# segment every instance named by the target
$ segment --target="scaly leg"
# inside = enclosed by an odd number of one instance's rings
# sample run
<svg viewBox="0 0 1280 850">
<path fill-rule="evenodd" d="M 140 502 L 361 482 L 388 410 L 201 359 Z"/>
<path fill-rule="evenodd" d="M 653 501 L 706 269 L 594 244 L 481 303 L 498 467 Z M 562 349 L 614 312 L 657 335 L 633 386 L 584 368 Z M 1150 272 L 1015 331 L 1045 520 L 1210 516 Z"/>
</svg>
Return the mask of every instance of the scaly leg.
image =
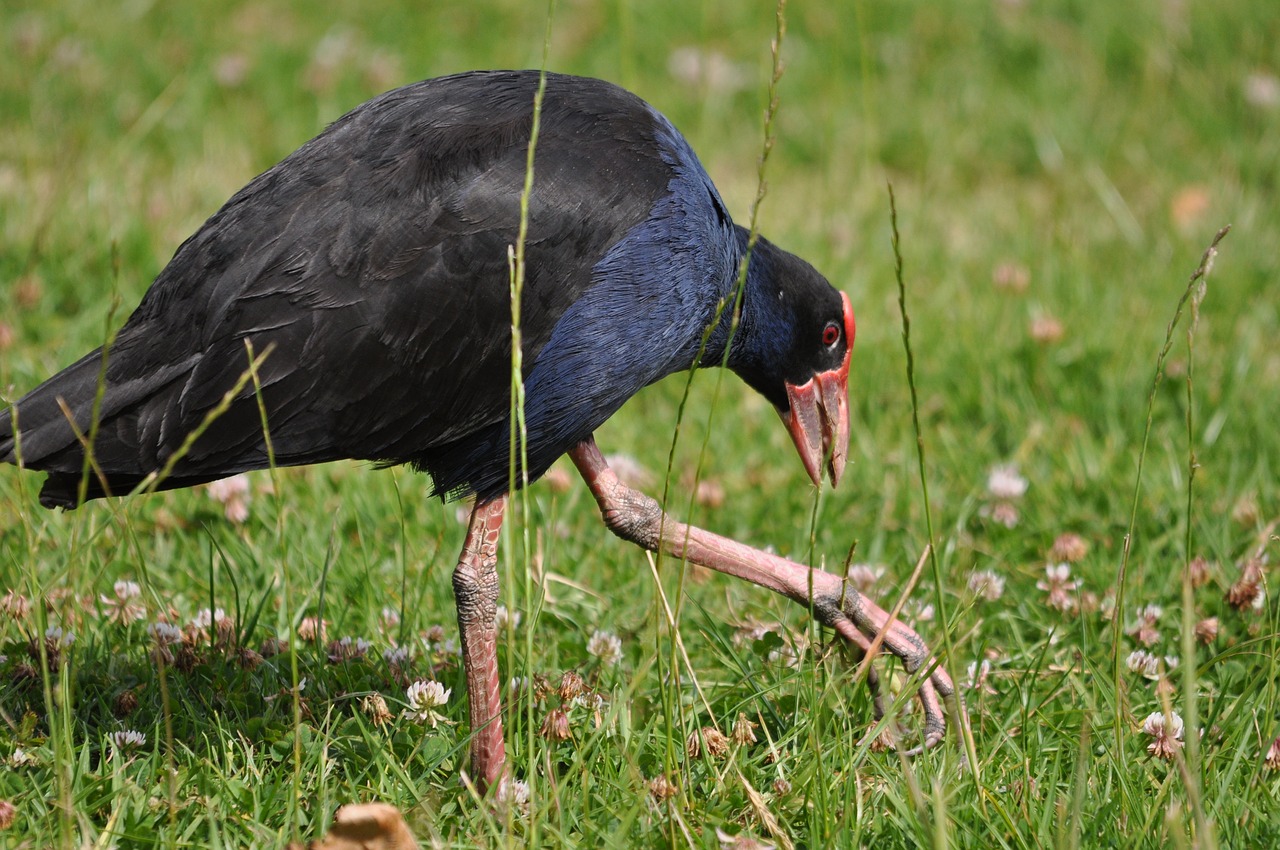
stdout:
<svg viewBox="0 0 1280 850">
<path fill-rule="evenodd" d="M 505 495 L 473 508 L 463 549 L 452 578 L 460 632 L 462 659 L 467 685 L 472 735 L 470 750 L 472 774 L 480 790 L 496 787 L 505 770 L 505 753 L 501 715 L 501 692 L 496 650 L 497 634 L 495 618 L 499 587 L 496 567 L 498 542 L 506 501 Z"/>
<path fill-rule="evenodd" d="M 866 653 L 879 633 L 884 632 L 883 648 L 900 659 L 910 674 L 933 662 L 932 654 L 916 633 L 830 573 L 812 569 L 666 517 L 657 501 L 623 484 L 605 461 L 592 437 L 585 440 L 568 453 L 598 501 L 605 523 L 615 534 L 646 549 L 666 553 L 773 590 L 812 610 L 817 619 Z M 924 714 L 924 748 L 937 744 L 945 735 L 945 721 L 939 698 L 951 698 L 956 693 L 949 674 L 939 666 L 919 685 L 918 698 Z M 881 707 L 876 680 L 870 680 L 878 711 Z"/>
</svg>

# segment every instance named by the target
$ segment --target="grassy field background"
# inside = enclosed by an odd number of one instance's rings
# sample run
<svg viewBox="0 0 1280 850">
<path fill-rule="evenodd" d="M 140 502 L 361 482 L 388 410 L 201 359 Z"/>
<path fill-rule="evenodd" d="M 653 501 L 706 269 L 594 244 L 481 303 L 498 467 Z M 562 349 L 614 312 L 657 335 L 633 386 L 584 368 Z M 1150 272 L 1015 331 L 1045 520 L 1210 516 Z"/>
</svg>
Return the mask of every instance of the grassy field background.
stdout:
<svg viewBox="0 0 1280 850">
<path fill-rule="evenodd" d="M 851 381 L 853 436 L 845 483 L 817 500 L 775 415 L 739 381 L 698 374 L 674 454 L 672 511 L 716 531 L 839 571 L 850 548 L 874 599 L 893 605 L 927 542 L 889 234 L 887 180 L 897 193 L 931 508 L 943 587 L 927 568 L 902 613 L 941 652 L 940 602 L 949 614 L 949 670 L 963 684 L 979 763 L 967 765 L 960 736 L 909 762 L 870 747 L 871 703 L 851 661 L 796 608 L 757 589 L 663 564 L 658 582 L 645 554 L 612 538 L 568 466 L 530 490 L 534 578 L 508 557 L 502 566 L 511 621 L 503 649 L 505 675 L 548 679 L 512 700 L 508 752 L 530 799 L 495 809 L 476 802 L 458 780 L 468 733 L 449 578 L 462 535 L 457 506 L 427 500 L 424 478 L 352 464 L 252 475 L 242 523 L 206 490 L 161 494 L 54 515 L 37 508 L 38 477 L 0 468 L 0 817 L 0 847 L 164 845 L 255 848 L 319 835 L 340 803 L 378 799 L 397 805 L 432 846 L 857 846 L 894 847 L 1267 846 L 1280 842 L 1277 668 L 1280 611 L 1272 595 L 1280 375 L 1280 21 L 1271 2 L 797 2 L 788 7 L 779 113 L 760 228 L 849 292 L 860 323 Z M 366 98 L 402 83 L 470 68 L 538 66 L 547 10 L 531 3 L 94 3 L 9 1 L 0 10 L 0 392 L 12 399 L 95 345 L 127 314 L 179 243 L 239 187 Z M 550 69 L 610 78 L 649 99 L 685 132 L 741 222 L 754 195 L 775 18 L 769 3 L 561 2 L 551 24 Z M 627 454 L 633 482 L 660 491 L 685 377 L 649 388 L 598 434 L 603 450 Z M 1185 313 L 1154 400 L 1124 599 L 1114 608 L 1157 356 L 1187 280 L 1217 228 L 1230 222 L 1188 350 Z M 576 670 L 601 700 L 567 705 L 568 741 L 538 735 L 563 671 Z M 407 685 L 432 678 L 453 691 L 436 727 L 404 715 Z M 760 725 L 721 755 L 688 755 L 685 739 L 700 726 L 730 731 L 740 713 Z M 177 646 L 161 677 L 150 625 L 184 625 L 219 607 L 225 616 Z M 1163 706 L 1184 718 L 1189 746 L 1159 759 L 1142 724 Z M 327 632 L 272 655 L 301 618 L 323 618 Z M 661 617 L 663 596 L 679 609 L 680 660 Z M 620 638 L 621 659 L 598 654 L 597 629 Z M 1204 584 L 1183 583 L 1191 559 L 1205 559 Z M 1162 660 L 1143 673 L 1128 662 L 1139 648 Z"/>
</svg>

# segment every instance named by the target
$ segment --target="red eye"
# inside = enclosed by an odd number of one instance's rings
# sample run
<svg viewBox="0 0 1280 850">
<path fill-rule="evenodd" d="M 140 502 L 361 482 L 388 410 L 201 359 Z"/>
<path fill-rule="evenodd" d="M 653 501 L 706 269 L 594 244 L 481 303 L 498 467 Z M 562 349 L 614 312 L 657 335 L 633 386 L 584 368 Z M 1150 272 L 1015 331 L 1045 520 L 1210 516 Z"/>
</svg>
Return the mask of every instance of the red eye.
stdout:
<svg viewBox="0 0 1280 850">
<path fill-rule="evenodd" d="M 841 335 L 839 326 L 834 322 L 828 324 L 824 329 L 822 337 L 823 344 L 827 346 L 834 346 L 839 340 Z"/>
</svg>

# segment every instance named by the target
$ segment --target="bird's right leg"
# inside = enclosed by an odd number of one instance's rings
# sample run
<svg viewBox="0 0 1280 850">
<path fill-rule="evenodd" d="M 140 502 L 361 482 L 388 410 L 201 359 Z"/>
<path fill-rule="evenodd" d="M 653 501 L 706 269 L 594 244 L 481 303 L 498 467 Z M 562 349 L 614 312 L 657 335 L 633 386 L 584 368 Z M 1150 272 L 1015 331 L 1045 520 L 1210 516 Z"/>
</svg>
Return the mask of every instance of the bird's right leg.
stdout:
<svg viewBox="0 0 1280 850">
<path fill-rule="evenodd" d="M 501 496 L 491 501 L 476 504 L 471 515 L 463 549 L 452 578 L 460 632 L 462 660 L 467 685 L 472 737 L 470 746 L 471 772 L 481 792 L 497 786 L 505 771 L 505 752 L 501 714 L 501 691 L 496 649 L 497 645 L 496 611 L 499 589 L 497 569 L 497 545 L 504 514 L 506 498 Z"/>
<path fill-rule="evenodd" d="M 945 718 L 939 698 L 953 698 L 956 690 L 946 670 L 935 664 L 931 651 L 915 632 L 834 575 L 756 549 L 668 517 L 654 499 L 625 485 L 608 466 L 593 439 L 588 438 L 568 453 L 594 495 L 607 526 L 618 536 L 650 550 L 663 552 L 773 590 L 810 609 L 818 620 L 865 653 L 878 644 L 901 661 L 910 674 L 923 668 L 931 671 L 919 684 L 918 699 L 924 715 L 923 748 L 940 742 L 945 734 Z M 876 678 L 868 679 L 878 712 L 884 712 Z"/>
</svg>

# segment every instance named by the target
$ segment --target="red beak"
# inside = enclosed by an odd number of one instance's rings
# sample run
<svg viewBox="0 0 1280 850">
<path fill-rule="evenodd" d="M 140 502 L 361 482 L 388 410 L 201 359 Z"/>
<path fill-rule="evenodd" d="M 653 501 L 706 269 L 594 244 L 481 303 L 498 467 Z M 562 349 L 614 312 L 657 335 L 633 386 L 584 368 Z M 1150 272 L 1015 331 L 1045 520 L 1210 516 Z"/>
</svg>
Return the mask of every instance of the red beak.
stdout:
<svg viewBox="0 0 1280 850">
<path fill-rule="evenodd" d="M 840 366 L 832 370 L 815 374 L 808 382 L 798 386 L 785 384 L 790 410 L 783 416 L 805 468 L 816 486 L 821 487 L 823 472 L 828 473 L 833 487 L 838 484 L 846 462 L 849 436 L 848 403 L 848 375 L 855 332 L 854 315 L 847 295 L 843 294 L 846 354 Z"/>
</svg>

